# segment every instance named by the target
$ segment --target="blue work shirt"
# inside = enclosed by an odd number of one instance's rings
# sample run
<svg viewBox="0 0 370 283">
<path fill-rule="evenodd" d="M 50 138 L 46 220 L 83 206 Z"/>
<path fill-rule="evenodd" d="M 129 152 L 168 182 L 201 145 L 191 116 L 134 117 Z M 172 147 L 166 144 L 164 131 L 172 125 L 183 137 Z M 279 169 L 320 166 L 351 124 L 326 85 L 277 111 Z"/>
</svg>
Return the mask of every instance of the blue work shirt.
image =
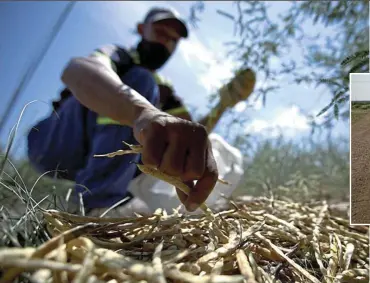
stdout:
<svg viewBox="0 0 370 283">
<path fill-rule="evenodd" d="M 132 162 L 139 162 L 140 156 L 136 154 L 132 154 L 108 158 L 98 158 L 93 156 L 97 154 L 104 154 L 126 148 L 122 141 L 132 144 L 138 144 L 133 135 L 133 128 L 112 123 L 97 123 L 97 120 L 103 120 L 96 113 L 89 110 L 84 111 L 84 107 L 72 96 L 61 105 L 56 114 L 54 113 L 33 127 L 28 136 L 28 153 L 31 163 L 41 172 L 53 170 L 61 170 L 65 171 L 63 178 L 74 180 L 76 184 L 76 192 L 82 192 L 84 204 L 86 209 L 108 207 L 123 199 L 126 195 L 129 183 L 133 179 L 137 166 Z M 153 105 L 158 105 L 159 99 L 159 90 L 152 73 L 140 66 L 134 66 L 120 77 L 122 81 L 142 95 Z M 88 149 L 86 153 L 84 136 L 88 141 Z"/>
</svg>

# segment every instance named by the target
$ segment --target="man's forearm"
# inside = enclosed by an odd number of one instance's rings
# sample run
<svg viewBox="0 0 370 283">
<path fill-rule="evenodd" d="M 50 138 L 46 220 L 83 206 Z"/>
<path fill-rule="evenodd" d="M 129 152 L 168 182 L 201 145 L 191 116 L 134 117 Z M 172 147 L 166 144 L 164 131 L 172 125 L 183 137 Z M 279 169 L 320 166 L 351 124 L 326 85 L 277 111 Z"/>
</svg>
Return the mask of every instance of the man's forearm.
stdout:
<svg viewBox="0 0 370 283">
<path fill-rule="evenodd" d="M 71 60 L 65 69 L 62 76 L 62 80 L 81 103 L 93 111 L 97 113 L 111 118 L 119 122 L 124 125 L 132 126 L 136 119 L 144 109 L 154 108 L 149 101 L 132 89 L 123 83 L 115 72 L 95 58 L 76 58 Z"/>
</svg>

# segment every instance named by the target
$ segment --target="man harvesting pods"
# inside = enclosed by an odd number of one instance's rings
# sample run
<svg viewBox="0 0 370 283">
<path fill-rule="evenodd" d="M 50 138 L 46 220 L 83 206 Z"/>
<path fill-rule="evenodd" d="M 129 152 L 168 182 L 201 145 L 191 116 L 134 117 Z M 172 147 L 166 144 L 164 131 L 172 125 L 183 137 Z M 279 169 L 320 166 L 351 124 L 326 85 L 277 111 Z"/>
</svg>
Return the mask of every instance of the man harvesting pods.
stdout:
<svg viewBox="0 0 370 283">
<path fill-rule="evenodd" d="M 71 59 L 63 71 L 62 80 L 67 87 L 61 94 L 61 100 L 54 103 L 54 112 L 32 128 L 28 136 L 28 153 L 30 161 L 40 171 L 59 170 L 59 177 L 75 181 L 76 185 L 73 199 L 75 203 L 79 202 L 77 193 L 81 193 L 86 215 L 94 210 L 107 208 L 131 195 L 128 191 L 129 184 L 138 175 L 135 163 L 141 162 L 171 176 L 178 177 L 192 188 L 189 196 L 177 189 L 177 196 L 188 211 L 194 211 L 205 201 L 212 191 L 218 179 L 218 170 L 205 124 L 211 124 L 211 118 L 207 117 L 198 123 L 193 121 L 178 98 L 174 94 L 171 86 L 157 75 L 156 71 L 162 67 L 174 53 L 180 40 L 188 37 L 188 29 L 175 10 L 155 8 L 149 11 L 143 22 L 136 26 L 141 39 L 135 48 L 128 49 L 115 45 L 104 46 L 89 56 Z M 249 71 L 252 76 L 252 85 L 243 88 L 240 84 L 234 85 L 235 92 L 224 91 L 225 95 L 221 97 L 220 108 L 212 116 L 215 122 L 226 108 L 249 96 L 254 86 L 254 73 Z M 108 158 L 97 158 L 93 156 L 115 151 L 122 148 L 122 141 L 131 144 L 140 144 L 143 148 L 141 154 L 131 154 Z"/>
</svg>

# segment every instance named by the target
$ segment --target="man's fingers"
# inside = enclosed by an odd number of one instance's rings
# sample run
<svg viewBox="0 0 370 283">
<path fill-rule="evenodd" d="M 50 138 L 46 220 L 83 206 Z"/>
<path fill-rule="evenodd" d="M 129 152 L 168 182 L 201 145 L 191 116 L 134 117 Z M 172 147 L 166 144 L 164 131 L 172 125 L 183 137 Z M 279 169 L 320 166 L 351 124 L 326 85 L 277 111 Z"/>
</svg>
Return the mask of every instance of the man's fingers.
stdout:
<svg viewBox="0 0 370 283">
<path fill-rule="evenodd" d="M 206 128 L 197 123 L 193 123 L 167 115 L 150 111 L 146 111 L 135 121 L 134 132 L 135 138 L 143 145 L 142 160 L 145 165 L 156 168 L 160 171 L 169 175 L 179 177 L 184 181 L 189 181 L 198 180 L 195 186 L 191 185 L 191 191 L 188 197 L 177 189 L 177 193 L 181 201 L 189 211 L 194 211 L 203 203 L 204 203 L 212 191 L 218 179 L 218 175 L 217 166 L 212 151 Z"/>
<path fill-rule="evenodd" d="M 205 202 L 212 191 L 217 182 L 218 178 L 218 174 L 217 165 L 213 156 L 210 144 L 209 145 L 207 152 L 206 167 L 203 176 L 199 179 L 189 195 L 185 203 L 185 206 L 188 211 L 193 211 L 197 209 L 201 204 Z"/>
<path fill-rule="evenodd" d="M 204 174 L 205 166 L 205 153 L 204 149 L 198 148 L 193 148 L 190 152 L 186 159 L 185 163 L 185 167 L 183 176 L 183 180 L 196 180 L 200 178 Z"/>
<path fill-rule="evenodd" d="M 181 203 L 185 205 L 186 201 L 188 197 L 188 195 L 184 193 L 184 192 L 177 188 L 176 187 L 176 191 L 179 199 Z M 194 184 L 194 182 L 192 181 L 186 181 L 188 182 L 184 182 L 189 188 L 193 190 Z"/>
<path fill-rule="evenodd" d="M 206 201 L 208 197 L 211 193 L 217 181 L 217 178 L 218 174 L 214 172 L 208 172 L 207 169 L 203 177 L 199 180 L 197 182 L 186 201 L 184 205 L 188 211 L 193 211 L 197 209 L 200 205 Z"/>
<path fill-rule="evenodd" d="M 167 174 L 178 177 L 182 175 L 184 168 L 187 148 L 183 137 L 178 136 L 176 137 L 172 137 L 170 141 L 168 146 L 165 151 L 160 165 L 159 170 Z"/>
<path fill-rule="evenodd" d="M 141 135 L 146 136 L 143 138 L 144 142 L 143 144 L 142 158 L 143 164 L 157 168 L 161 165 L 163 155 L 166 150 L 167 144 L 167 138 L 165 129 L 159 125 L 155 129 L 155 131 L 147 132 L 142 132 Z"/>
<path fill-rule="evenodd" d="M 203 174 L 205 169 L 206 151 L 208 145 L 207 142 L 207 137 L 208 135 L 206 129 L 202 127 L 199 127 L 194 129 L 195 134 L 189 142 L 190 146 L 188 154 L 185 163 L 184 173 L 182 177 L 184 181 L 191 180 L 196 180 L 200 179 Z"/>
<path fill-rule="evenodd" d="M 176 188 L 176 192 L 179 199 L 181 203 L 185 205 L 186 201 L 188 197 L 185 193 L 180 190 L 181 189 Z"/>
</svg>

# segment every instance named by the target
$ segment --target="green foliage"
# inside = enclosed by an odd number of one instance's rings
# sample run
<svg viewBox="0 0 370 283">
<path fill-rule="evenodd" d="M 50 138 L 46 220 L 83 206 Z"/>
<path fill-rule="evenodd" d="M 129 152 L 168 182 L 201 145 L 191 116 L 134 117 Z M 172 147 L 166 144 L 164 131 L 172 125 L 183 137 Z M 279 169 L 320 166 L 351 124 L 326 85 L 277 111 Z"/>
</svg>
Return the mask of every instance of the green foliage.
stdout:
<svg viewBox="0 0 370 283">
<path fill-rule="evenodd" d="M 280 198 L 288 197 L 296 201 L 310 201 L 326 199 L 348 200 L 349 188 L 349 156 L 348 141 L 339 139 L 334 140 L 328 139 L 324 142 L 316 142 L 311 139 L 302 139 L 300 143 L 296 143 L 281 137 L 277 139 L 272 139 L 260 140 L 257 147 L 251 155 L 249 161 L 246 161 L 243 180 L 235 192 L 235 195 L 269 196 L 272 193 L 275 197 Z"/>
<path fill-rule="evenodd" d="M 351 102 L 351 106 L 352 110 L 362 109 L 365 110 L 370 109 L 370 102 Z"/>
<path fill-rule="evenodd" d="M 330 89 L 333 95 L 332 101 L 317 114 L 320 115 L 327 113 L 329 109 L 333 110 L 332 115 L 328 115 L 328 119 L 334 118 L 338 119 L 340 115 L 346 119 L 349 115 L 349 73 L 358 73 L 369 72 L 369 2 L 365 0 L 353 1 L 343 1 L 304 1 L 296 3 L 290 12 L 302 18 L 307 17 L 313 19 L 314 24 L 321 22 L 327 27 L 335 27 L 333 34 L 327 39 L 325 44 L 313 41 L 307 41 L 309 53 L 307 55 L 307 64 L 312 67 L 314 71 L 311 79 L 317 82 L 317 85 L 324 85 Z"/>
<path fill-rule="evenodd" d="M 321 110 L 316 116 L 319 116 L 325 113 L 332 107 L 333 107 L 334 118 L 338 119 L 339 113 L 339 108 L 343 106 L 348 102 L 350 98 L 349 89 L 349 81 L 350 73 L 354 73 L 363 71 L 368 72 L 363 68 L 368 68 L 369 60 L 369 50 L 365 50 L 367 51 L 358 52 L 348 57 L 340 64 L 342 69 L 345 69 L 345 67 L 350 66 L 349 70 L 346 73 L 345 71 L 343 76 L 338 79 L 333 78 L 331 79 L 323 79 L 319 80 L 319 83 L 328 84 L 334 91 L 334 96 L 330 103 Z M 349 110 L 347 108 L 347 113 Z"/>
<path fill-rule="evenodd" d="M 321 85 L 329 88 L 333 96 L 332 101 L 317 115 L 322 115 L 332 109 L 332 115 L 327 115 L 325 124 L 329 124 L 339 118 L 348 119 L 349 115 L 349 72 L 369 72 L 369 2 L 365 0 L 353 1 L 311 1 L 292 1 L 289 9 L 280 14 L 279 20 L 274 19 L 268 14 L 269 1 L 234 1 L 237 11 L 233 16 L 224 11 L 217 11 L 221 16 L 234 23 L 234 35 L 239 39 L 235 41 L 226 43 L 231 49 L 229 55 L 233 55 L 240 63 L 241 67 L 250 67 L 257 71 L 258 81 L 268 82 L 259 86 L 255 91 L 255 95 L 266 102 L 266 96 L 280 88 L 280 82 L 284 75 L 291 81 L 297 84 L 312 84 Z M 325 38 L 321 35 L 319 28 L 316 35 L 307 34 L 305 27 L 313 24 L 314 28 L 319 23 L 333 30 L 332 34 Z M 192 10 L 191 21 L 200 21 L 196 14 L 203 12 L 206 6 L 204 1 L 197 1 Z M 302 50 L 302 57 L 281 60 L 283 55 L 289 54 L 292 46 L 300 46 Z M 280 60 L 280 67 L 272 67 L 271 61 L 274 57 Z M 311 68 L 311 72 L 304 71 L 307 66 Z"/>
<path fill-rule="evenodd" d="M 297 67 L 293 59 L 283 63 L 277 69 L 272 67 L 272 59 L 277 58 L 289 50 L 290 46 L 300 27 L 291 19 L 287 19 L 285 24 L 280 25 L 272 20 L 268 12 L 268 7 L 265 1 L 235 1 L 238 13 L 235 15 L 231 15 L 224 11 L 217 10 L 217 13 L 228 20 L 234 21 L 234 36 L 238 36 L 239 40 L 225 43 L 230 49 L 227 55 L 237 59 L 240 63 L 236 72 L 242 69 L 250 68 L 257 72 L 258 80 L 268 82 L 268 84 L 263 84 L 256 88 L 254 92 L 257 98 L 265 102 L 268 94 L 273 92 L 280 88 L 280 83 L 281 75 L 288 74 Z M 196 25 L 200 20 L 197 14 L 205 10 L 205 2 L 201 1 L 197 1 L 195 5 L 192 7 L 190 21 Z"/>
</svg>

